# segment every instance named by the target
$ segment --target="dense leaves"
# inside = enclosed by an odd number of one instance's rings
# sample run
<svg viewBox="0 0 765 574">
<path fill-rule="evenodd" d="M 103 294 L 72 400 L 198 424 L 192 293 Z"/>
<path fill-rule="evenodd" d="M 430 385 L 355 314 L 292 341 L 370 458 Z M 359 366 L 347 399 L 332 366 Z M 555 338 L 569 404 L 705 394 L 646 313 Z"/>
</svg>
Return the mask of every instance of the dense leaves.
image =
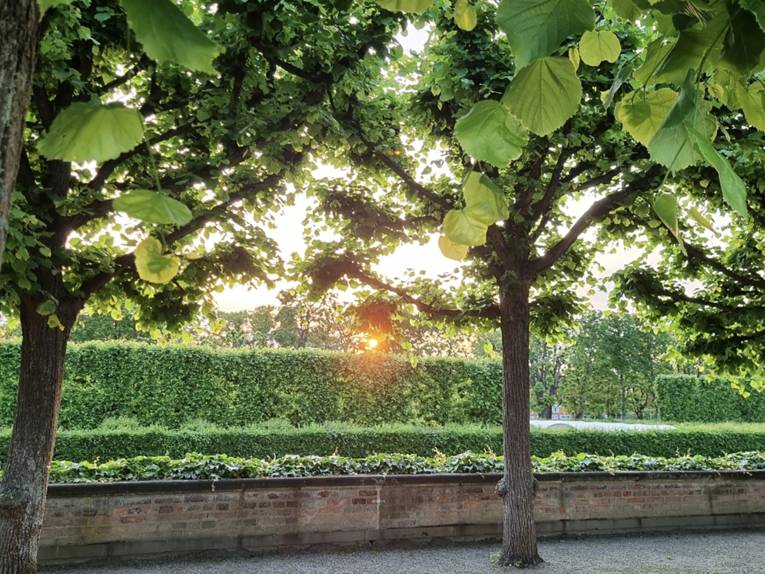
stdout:
<svg viewBox="0 0 765 574">
<path fill-rule="evenodd" d="M 731 384 L 731 379 L 688 375 L 662 375 L 656 379 L 656 391 L 662 414 L 666 418 L 677 421 L 688 421 L 711 422 L 731 421 L 754 422 L 765 420 L 765 393 L 753 390 L 749 385 L 742 386 L 739 380 L 734 388 Z"/>
<path fill-rule="evenodd" d="M 434 423 L 463 422 L 498 423 L 501 419 L 501 366 L 495 359 L 470 361 L 446 358 L 421 358 L 414 368 L 407 357 L 372 353 L 337 353 L 308 349 L 216 350 L 204 347 L 166 346 L 120 343 L 89 343 L 70 346 L 66 366 L 66 380 L 59 421 L 63 428 L 94 428 L 110 417 L 133 416 L 146 425 L 159 423 L 176 428 L 192 419 L 204 419 L 220 425 L 242 426 L 275 418 L 287 419 L 295 424 L 341 420 L 363 424 L 376 424 L 384 422 L 411 422 Z M 0 426 L 12 423 L 19 364 L 19 347 L 15 343 L 0 344 Z"/>
</svg>

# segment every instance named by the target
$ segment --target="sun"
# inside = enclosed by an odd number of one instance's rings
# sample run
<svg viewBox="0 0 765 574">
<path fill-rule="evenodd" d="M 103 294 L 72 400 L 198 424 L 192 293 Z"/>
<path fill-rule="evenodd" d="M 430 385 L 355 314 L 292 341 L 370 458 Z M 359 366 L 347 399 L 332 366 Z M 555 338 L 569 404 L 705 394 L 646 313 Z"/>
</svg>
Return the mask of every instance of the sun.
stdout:
<svg viewBox="0 0 765 574">
<path fill-rule="evenodd" d="M 376 338 L 370 337 L 372 338 L 368 338 L 366 342 L 366 346 L 367 350 L 375 350 L 379 346 L 379 342 Z"/>
</svg>

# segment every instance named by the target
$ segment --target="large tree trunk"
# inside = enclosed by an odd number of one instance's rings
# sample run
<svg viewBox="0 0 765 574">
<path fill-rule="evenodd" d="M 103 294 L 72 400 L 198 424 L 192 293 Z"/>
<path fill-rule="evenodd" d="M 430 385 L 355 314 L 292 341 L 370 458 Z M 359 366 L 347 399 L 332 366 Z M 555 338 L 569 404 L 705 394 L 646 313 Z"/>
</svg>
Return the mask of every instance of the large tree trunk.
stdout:
<svg viewBox="0 0 765 574">
<path fill-rule="evenodd" d="M 47 319 L 36 312 L 40 298 L 25 296 L 21 304 L 22 343 L 20 376 L 14 424 L 4 478 L 0 490 L 0 574 L 29 574 L 37 572 L 37 554 L 39 537 L 42 526 L 48 480 L 55 439 L 55 433 L 63 379 L 64 359 L 71 326 L 79 310 L 79 306 L 59 307 L 59 318 L 64 325 L 63 329 L 49 327 Z"/>
<path fill-rule="evenodd" d="M 2 262 L 7 230 L 7 218 L 11 195 L 18 171 L 22 147 L 22 136 L 24 117 L 29 100 L 35 57 L 39 16 L 37 0 L 0 0 L 0 265 Z"/>
<path fill-rule="evenodd" d="M 511 286 L 501 288 L 500 299 L 502 341 L 503 345 L 503 448 L 505 463 L 504 477 L 498 489 L 503 497 L 504 510 L 502 555 L 500 560 L 503 565 L 528 566 L 542 561 L 538 554 L 533 508 L 534 504 L 534 478 L 531 470 L 530 449 L 529 414 L 529 288 L 527 284 L 515 283 Z"/>
</svg>

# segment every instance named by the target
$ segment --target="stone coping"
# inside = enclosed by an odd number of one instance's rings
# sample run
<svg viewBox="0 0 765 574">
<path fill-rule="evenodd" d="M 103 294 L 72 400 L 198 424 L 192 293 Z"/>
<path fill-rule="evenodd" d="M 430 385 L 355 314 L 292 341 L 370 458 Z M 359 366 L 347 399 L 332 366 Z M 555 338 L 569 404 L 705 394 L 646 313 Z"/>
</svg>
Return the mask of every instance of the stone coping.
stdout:
<svg viewBox="0 0 765 574">
<path fill-rule="evenodd" d="M 332 486 L 355 486 L 389 484 L 402 484 L 487 483 L 496 482 L 503 476 L 498 473 L 436 473 L 409 475 L 396 474 L 384 475 L 335 475 L 304 477 L 284 477 L 206 480 L 158 480 L 62 484 L 51 483 L 48 487 L 48 497 L 61 497 L 132 493 L 149 493 L 173 491 L 187 492 L 194 491 L 212 492 L 262 488 L 290 488 Z M 649 479 L 723 477 L 733 479 L 765 479 L 765 470 L 706 470 L 702 471 L 627 471 L 611 472 L 603 471 L 534 473 L 538 481 L 584 482 L 620 479 L 634 480 Z"/>
</svg>

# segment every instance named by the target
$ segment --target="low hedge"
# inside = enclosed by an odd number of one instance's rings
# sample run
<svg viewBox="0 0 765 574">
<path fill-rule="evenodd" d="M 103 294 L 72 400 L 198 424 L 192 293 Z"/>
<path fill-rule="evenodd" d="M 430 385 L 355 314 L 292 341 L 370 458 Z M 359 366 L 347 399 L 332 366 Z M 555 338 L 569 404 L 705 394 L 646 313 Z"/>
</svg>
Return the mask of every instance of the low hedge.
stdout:
<svg viewBox="0 0 765 574">
<path fill-rule="evenodd" d="M 656 395 L 661 414 L 664 419 L 680 422 L 686 421 L 707 422 L 735 421 L 742 422 L 765 422 L 765 392 L 749 388 L 734 389 L 729 380 L 714 377 L 683 375 L 662 375 L 656 378 Z"/>
<path fill-rule="evenodd" d="M 359 457 L 382 452 L 400 452 L 428 456 L 437 451 L 450 455 L 465 451 L 502 452 L 501 428 L 497 427 L 460 426 L 448 427 L 417 427 L 400 425 L 387 427 L 309 427 L 301 429 L 224 429 L 199 431 L 158 429 L 63 431 L 58 434 L 55 457 L 59 459 L 78 460 L 109 459 L 142 455 L 167 455 L 178 458 L 188 452 L 217 453 L 246 457 L 268 457 L 288 454 L 303 455 L 330 455 L 335 453 L 346 456 Z M 569 455 L 584 452 L 600 455 L 628 455 L 635 453 L 653 456 L 671 456 L 688 453 L 706 456 L 718 456 L 729 452 L 765 450 L 765 432 L 703 431 L 567 431 L 535 430 L 531 432 L 532 454 L 543 457 L 559 450 Z M 0 432 L 0 453 L 6 454 L 10 434 L 8 430 Z"/>
<path fill-rule="evenodd" d="M 466 452 L 454 456 L 439 455 L 432 457 L 404 454 L 374 455 L 362 458 L 349 458 L 336 455 L 326 456 L 302 456 L 290 455 L 268 460 L 256 458 L 247 459 L 223 455 L 213 456 L 190 454 L 179 460 L 165 456 L 122 459 L 99 463 L 85 462 L 53 461 L 50 479 L 53 483 L 109 482 L 115 481 L 221 479 L 373 474 L 485 473 L 503 472 L 503 458 L 497 455 Z M 719 457 L 687 456 L 668 458 L 639 455 L 623 456 L 601 456 L 589 454 L 580 454 L 570 457 L 560 451 L 547 457 L 532 457 L 532 465 L 534 472 L 653 471 L 719 470 L 765 470 L 765 451 L 735 453 Z"/>
<path fill-rule="evenodd" d="M 215 349 L 207 347 L 116 342 L 96 342 L 69 345 L 65 367 L 65 380 L 58 423 L 65 429 L 94 429 L 110 417 L 133 417 L 146 426 L 161 420 L 164 426 L 178 428 L 189 420 L 202 419 L 227 427 L 239 427 L 280 417 L 297 426 L 339 420 L 365 425 L 398 422 L 434 424 L 465 423 L 497 424 L 501 422 L 501 362 L 494 360 L 469 361 L 451 358 L 422 358 L 415 366 L 404 356 L 375 353 L 342 353 L 305 349 Z M 15 342 L 0 343 L 0 426 L 12 425 L 19 368 L 19 344 Z"/>
</svg>

